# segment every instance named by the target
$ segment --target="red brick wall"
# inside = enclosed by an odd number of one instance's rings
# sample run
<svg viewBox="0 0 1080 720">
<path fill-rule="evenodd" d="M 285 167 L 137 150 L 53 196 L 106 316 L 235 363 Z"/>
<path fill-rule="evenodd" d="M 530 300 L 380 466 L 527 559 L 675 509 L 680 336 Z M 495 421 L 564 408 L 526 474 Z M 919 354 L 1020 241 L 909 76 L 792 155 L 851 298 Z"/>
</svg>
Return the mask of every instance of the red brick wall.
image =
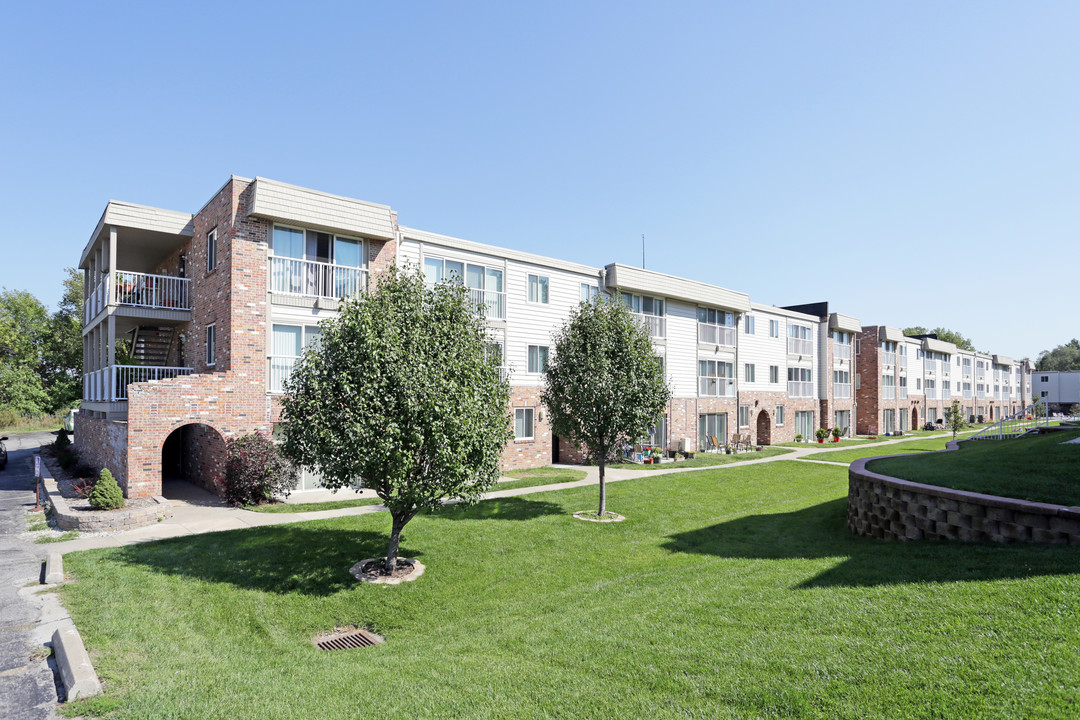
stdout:
<svg viewBox="0 0 1080 720">
<path fill-rule="evenodd" d="M 857 412 L 855 420 L 857 434 L 867 434 L 872 425 L 880 432 L 882 427 L 880 393 L 881 371 L 879 360 L 878 326 L 864 327 L 859 336 L 860 353 L 856 357 L 856 371 L 860 377 L 860 388 L 853 391 L 857 400 Z"/>
<path fill-rule="evenodd" d="M 737 431 L 741 433 L 750 432 L 752 443 L 756 445 L 775 444 L 794 441 L 796 432 L 795 427 L 795 412 L 800 411 L 814 412 L 819 426 L 820 402 L 813 398 L 791 398 L 784 392 L 748 392 L 744 391 L 739 394 L 739 404 L 750 407 L 750 422 L 749 429 L 743 428 Z M 763 438 L 759 432 L 758 422 L 762 412 L 766 412 L 768 438 Z M 785 425 L 776 425 L 776 410 L 777 405 L 784 405 Z"/>
<path fill-rule="evenodd" d="M 511 440 L 504 449 L 500 467 L 505 470 L 531 468 L 550 465 L 552 461 L 552 434 L 546 410 L 540 401 L 540 388 L 511 387 L 510 410 L 510 419 L 513 423 L 514 408 L 534 407 L 534 440 Z M 566 448 L 561 445 L 560 450 L 561 455 Z"/>
</svg>

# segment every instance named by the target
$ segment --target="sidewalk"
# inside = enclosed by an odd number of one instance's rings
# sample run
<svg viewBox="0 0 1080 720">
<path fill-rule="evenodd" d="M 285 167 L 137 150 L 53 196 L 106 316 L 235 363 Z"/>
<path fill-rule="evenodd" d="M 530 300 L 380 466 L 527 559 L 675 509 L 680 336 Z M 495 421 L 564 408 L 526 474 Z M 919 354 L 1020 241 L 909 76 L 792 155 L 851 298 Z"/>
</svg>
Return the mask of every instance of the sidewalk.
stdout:
<svg viewBox="0 0 1080 720">
<path fill-rule="evenodd" d="M 175 537 L 222 531 L 368 514 L 387 510 L 382 504 L 339 509 L 299 513 L 263 513 L 241 509 L 224 503 L 218 496 L 187 482 L 168 482 L 163 490 L 173 507 L 173 516 L 158 524 L 110 535 L 81 537 L 65 542 L 52 544 L 49 549 L 64 553 L 96 548 L 115 547 Z M 792 452 L 781 455 L 708 467 L 680 467 L 676 464 L 658 469 L 607 468 L 605 476 L 607 482 L 619 482 L 624 480 L 707 470 L 725 470 L 778 461 L 796 460 L 812 453 L 836 452 L 855 449 L 851 446 L 830 448 L 808 443 L 806 448 L 790 448 Z M 599 470 L 597 466 L 555 465 L 562 468 L 585 470 L 586 477 L 578 481 L 504 490 L 495 489 L 485 494 L 483 499 L 510 497 L 599 484 Z M 287 502 L 298 504 L 374 496 L 374 492 L 367 490 L 358 495 L 350 491 L 319 491 L 291 496 Z M 933 435 L 908 436 L 867 445 L 885 448 L 916 440 L 948 437 L 947 432 Z M 842 463 L 827 463 L 838 467 Z"/>
</svg>

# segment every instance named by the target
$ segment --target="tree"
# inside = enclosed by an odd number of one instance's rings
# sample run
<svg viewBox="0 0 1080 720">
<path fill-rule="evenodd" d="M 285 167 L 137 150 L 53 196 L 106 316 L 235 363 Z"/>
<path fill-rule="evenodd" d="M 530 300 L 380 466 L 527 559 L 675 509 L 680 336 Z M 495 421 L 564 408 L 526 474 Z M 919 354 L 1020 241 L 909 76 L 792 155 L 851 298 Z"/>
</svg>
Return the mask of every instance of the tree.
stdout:
<svg viewBox="0 0 1080 720">
<path fill-rule="evenodd" d="M 952 431 L 954 441 L 959 431 L 965 428 L 966 424 L 958 400 L 953 400 L 951 406 L 945 410 L 945 422 L 946 428 Z"/>
<path fill-rule="evenodd" d="M 42 360 L 42 350 L 47 334 L 48 313 L 43 305 L 29 292 L 3 289 L 0 293 L 0 379 L 0 409 L 12 410 L 22 415 L 40 415 L 48 409 L 49 401 L 41 380 Z"/>
<path fill-rule="evenodd" d="M 541 399 L 548 410 L 552 427 L 557 436 L 585 446 L 599 461 L 600 496 L 598 515 L 606 514 L 605 465 L 609 451 L 627 441 L 632 442 L 642 437 L 659 421 L 670 398 L 670 391 L 664 380 L 662 362 L 654 351 L 647 330 L 631 313 L 620 297 L 582 302 L 554 338 L 553 355 L 548 362 Z"/>
<path fill-rule="evenodd" d="M 285 453 L 299 464 L 318 471 L 324 485 L 335 490 L 361 482 L 372 488 L 391 512 L 392 527 L 385 567 L 391 573 L 396 566 L 402 528 L 421 510 L 437 510 L 446 499 L 474 502 L 497 481 L 502 448 L 510 440 L 509 385 L 499 374 L 498 360 L 489 350 L 480 308 L 468 301 L 467 290 L 459 283 L 442 283 L 428 289 L 418 271 L 392 267 L 377 280 L 372 292 L 345 301 L 337 318 L 322 322 L 319 344 L 307 350 L 287 382 L 283 405 Z"/>
<path fill-rule="evenodd" d="M 903 329 L 903 334 L 910 337 L 918 335 L 935 334 L 938 339 L 956 345 L 959 349 L 969 351 L 976 351 L 972 341 L 958 332 L 941 327 L 929 330 L 921 326 L 915 326 Z"/>
<path fill-rule="evenodd" d="M 1080 340 L 1074 338 L 1070 341 L 1051 350 L 1045 350 L 1040 353 L 1036 362 L 1036 369 L 1042 371 L 1073 371 L 1080 370 Z"/>
<path fill-rule="evenodd" d="M 82 347 L 83 276 L 76 268 L 66 268 L 67 277 L 63 281 L 64 291 L 57 309 L 48 320 L 46 338 L 42 348 L 42 382 L 49 396 L 50 411 L 55 412 L 66 410 L 81 398 Z"/>
</svg>

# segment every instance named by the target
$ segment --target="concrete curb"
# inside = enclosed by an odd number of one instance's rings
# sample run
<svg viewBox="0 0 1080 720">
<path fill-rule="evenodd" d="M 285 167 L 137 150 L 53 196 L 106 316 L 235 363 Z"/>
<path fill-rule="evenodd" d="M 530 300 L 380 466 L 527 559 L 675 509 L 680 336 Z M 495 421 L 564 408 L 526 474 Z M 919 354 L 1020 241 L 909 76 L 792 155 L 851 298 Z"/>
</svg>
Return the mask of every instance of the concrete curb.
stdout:
<svg viewBox="0 0 1080 720">
<path fill-rule="evenodd" d="M 50 552 L 45 562 L 45 571 L 44 584 L 49 585 L 62 583 L 64 580 L 64 576 L 62 560 L 62 555 L 58 552 Z"/>
<path fill-rule="evenodd" d="M 67 693 L 67 701 L 93 696 L 101 693 L 101 686 L 78 631 L 73 626 L 56 630 L 51 638 L 58 670 Z"/>
</svg>

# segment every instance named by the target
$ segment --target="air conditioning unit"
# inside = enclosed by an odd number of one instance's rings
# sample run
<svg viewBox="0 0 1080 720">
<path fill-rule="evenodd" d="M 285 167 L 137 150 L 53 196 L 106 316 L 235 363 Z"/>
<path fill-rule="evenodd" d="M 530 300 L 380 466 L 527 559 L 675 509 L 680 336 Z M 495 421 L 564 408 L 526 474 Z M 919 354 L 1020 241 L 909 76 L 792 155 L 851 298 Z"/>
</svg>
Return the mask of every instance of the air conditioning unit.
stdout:
<svg viewBox="0 0 1080 720">
<path fill-rule="evenodd" d="M 678 451 L 686 453 L 690 453 L 695 451 L 691 438 L 684 438 L 679 441 L 678 446 Z"/>
</svg>

